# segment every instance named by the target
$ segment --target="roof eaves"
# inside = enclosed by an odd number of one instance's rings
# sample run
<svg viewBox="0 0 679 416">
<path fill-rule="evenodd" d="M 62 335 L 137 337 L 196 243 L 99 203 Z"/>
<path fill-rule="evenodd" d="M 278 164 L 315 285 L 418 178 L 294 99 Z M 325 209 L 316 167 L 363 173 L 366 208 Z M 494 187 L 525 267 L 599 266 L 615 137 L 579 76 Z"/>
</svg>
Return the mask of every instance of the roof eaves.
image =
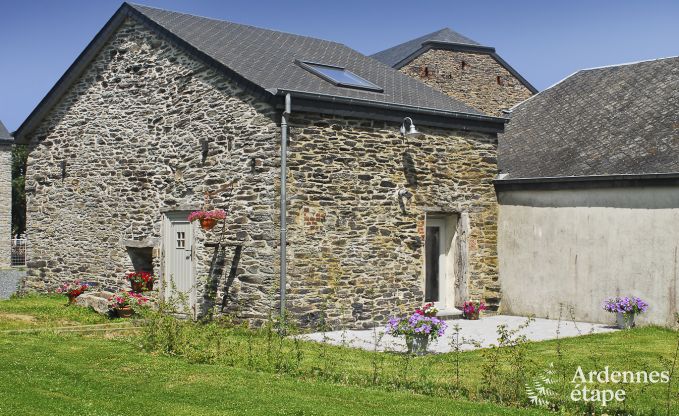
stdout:
<svg viewBox="0 0 679 416">
<path fill-rule="evenodd" d="M 493 182 L 498 191 L 505 191 L 531 189 L 553 189 L 579 187 L 631 186 L 639 186 L 679 184 L 679 172 L 663 173 L 627 174 L 592 175 L 572 176 L 532 177 L 499 179 L 506 178 L 506 174 L 499 175 Z"/>
<path fill-rule="evenodd" d="M 279 96 L 283 96 L 289 93 L 293 97 L 326 105 L 322 109 L 326 111 L 340 108 L 340 106 L 347 106 L 371 108 L 378 110 L 394 111 L 394 114 L 384 115 L 378 118 L 393 120 L 401 118 L 401 115 L 396 113 L 420 114 L 440 119 L 440 122 L 434 122 L 433 125 L 444 126 L 449 124 L 442 120 L 454 121 L 456 126 L 468 130 L 499 133 L 503 131 L 507 119 L 503 118 L 477 114 L 449 111 L 425 107 L 391 103 L 354 98 L 342 97 L 311 92 L 277 89 L 272 89 L 268 91 Z M 373 116 L 381 113 L 372 112 Z"/>
</svg>

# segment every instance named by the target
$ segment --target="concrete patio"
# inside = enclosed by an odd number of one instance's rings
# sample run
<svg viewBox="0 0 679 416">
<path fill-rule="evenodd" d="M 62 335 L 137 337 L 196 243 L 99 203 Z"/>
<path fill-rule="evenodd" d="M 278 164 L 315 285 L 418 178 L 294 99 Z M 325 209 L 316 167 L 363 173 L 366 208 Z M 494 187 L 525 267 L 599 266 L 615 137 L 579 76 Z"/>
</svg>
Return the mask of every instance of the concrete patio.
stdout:
<svg viewBox="0 0 679 416">
<path fill-rule="evenodd" d="M 497 343 L 497 326 L 506 324 L 509 330 L 517 328 L 526 322 L 528 318 L 515 316 L 498 315 L 485 317 L 475 321 L 459 319 L 446 321 L 449 326 L 444 336 L 430 344 L 428 348 L 430 352 L 443 353 L 453 351 L 454 326 L 459 324 L 460 330 L 459 335 L 461 340 L 474 341 L 477 345 L 467 342 L 462 346 L 462 350 L 471 350 L 479 348 L 485 348 Z M 355 330 L 335 331 L 323 333 L 313 333 L 302 336 L 303 339 L 321 342 L 325 341 L 331 344 L 370 350 L 402 352 L 406 351 L 405 341 L 401 338 L 397 338 L 384 334 L 385 327 L 381 326 L 373 330 Z M 598 324 L 569 321 L 562 321 L 536 318 L 528 327 L 522 330 L 519 334 L 526 335 L 527 339 L 534 341 L 557 339 L 557 329 L 559 329 L 559 337 L 571 337 L 590 334 L 612 332 L 618 330 L 611 325 Z M 378 346 L 374 345 L 379 338 Z"/>
</svg>

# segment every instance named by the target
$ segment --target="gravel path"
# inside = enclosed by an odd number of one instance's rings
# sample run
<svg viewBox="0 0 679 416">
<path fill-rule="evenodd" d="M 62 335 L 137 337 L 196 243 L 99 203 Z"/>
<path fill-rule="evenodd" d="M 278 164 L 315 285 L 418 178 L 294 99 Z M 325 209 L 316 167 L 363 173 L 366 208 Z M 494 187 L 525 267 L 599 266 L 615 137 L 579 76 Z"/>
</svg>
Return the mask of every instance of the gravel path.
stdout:
<svg viewBox="0 0 679 416">
<path fill-rule="evenodd" d="M 450 352 L 452 348 L 451 344 L 455 332 L 452 326 L 459 325 L 461 338 L 478 342 L 478 346 L 467 343 L 462 346 L 462 350 L 471 350 L 479 348 L 484 348 L 497 343 L 497 327 L 502 324 L 507 325 L 508 329 L 514 329 L 525 323 L 528 318 L 513 316 L 499 315 L 484 317 L 476 321 L 458 319 L 447 321 L 448 329 L 443 337 L 430 344 L 429 351 L 439 353 Z M 537 318 L 528 327 L 521 331 L 529 340 L 536 341 L 553 339 L 557 338 L 557 328 L 561 329 L 559 337 L 570 337 L 595 333 L 611 332 L 616 330 L 614 327 L 607 325 L 568 321 L 561 321 Z M 384 327 L 379 327 L 375 330 L 355 330 L 337 331 L 304 335 L 302 338 L 320 342 L 324 340 L 331 344 L 371 350 L 375 350 L 375 341 L 384 331 Z M 384 334 L 377 346 L 378 351 L 405 351 L 405 341 L 401 338 L 395 338 Z"/>
</svg>

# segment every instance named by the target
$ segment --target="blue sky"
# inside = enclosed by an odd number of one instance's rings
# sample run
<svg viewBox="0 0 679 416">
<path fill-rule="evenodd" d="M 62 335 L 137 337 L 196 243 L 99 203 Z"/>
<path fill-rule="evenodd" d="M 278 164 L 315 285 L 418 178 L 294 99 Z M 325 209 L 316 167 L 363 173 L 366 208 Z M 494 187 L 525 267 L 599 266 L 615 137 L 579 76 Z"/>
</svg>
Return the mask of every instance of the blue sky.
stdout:
<svg viewBox="0 0 679 416">
<path fill-rule="evenodd" d="M 485 45 L 496 47 L 499 54 L 540 90 L 582 68 L 679 55 L 679 1 L 578 1 L 525 1 L 389 0 L 332 0 L 287 0 L 279 1 L 255 0 L 136 0 L 141 4 L 342 42 L 361 52 L 369 54 L 444 27 L 449 27 Z M 0 118 L 11 131 L 17 128 L 122 2 L 114 0 L 0 0 Z"/>
</svg>

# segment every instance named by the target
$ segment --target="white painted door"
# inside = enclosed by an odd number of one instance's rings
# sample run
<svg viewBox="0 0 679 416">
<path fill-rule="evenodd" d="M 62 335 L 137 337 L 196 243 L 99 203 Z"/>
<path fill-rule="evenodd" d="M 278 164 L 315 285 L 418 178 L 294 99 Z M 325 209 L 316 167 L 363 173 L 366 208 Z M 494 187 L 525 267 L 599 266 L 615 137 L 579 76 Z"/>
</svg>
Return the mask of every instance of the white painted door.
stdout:
<svg viewBox="0 0 679 416">
<path fill-rule="evenodd" d="M 446 222 L 443 218 L 427 218 L 426 223 L 425 248 L 425 302 L 434 302 L 435 306 L 440 310 L 444 310 L 453 307 L 453 294 L 448 290 L 450 286 L 448 280 L 449 276 L 447 268 L 448 236 Z"/>
<path fill-rule="evenodd" d="M 164 253 L 164 295 L 166 300 L 172 299 L 178 301 L 179 305 L 175 305 L 181 310 L 195 316 L 196 294 L 193 261 L 193 227 L 187 219 L 188 212 L 173 212 L 167 213 L 164 223 L 163 249 Z"/>
</svg>

